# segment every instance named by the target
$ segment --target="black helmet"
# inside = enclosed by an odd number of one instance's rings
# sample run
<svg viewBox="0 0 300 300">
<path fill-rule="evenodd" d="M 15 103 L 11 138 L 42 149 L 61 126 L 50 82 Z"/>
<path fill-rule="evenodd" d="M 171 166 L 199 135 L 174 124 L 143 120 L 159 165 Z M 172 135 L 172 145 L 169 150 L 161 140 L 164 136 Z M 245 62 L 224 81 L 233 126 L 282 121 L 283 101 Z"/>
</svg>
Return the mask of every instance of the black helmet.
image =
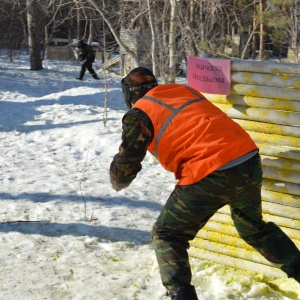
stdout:
<svg viewBox="0 0 300 300">
<path fill-rule="evenodd" d="M 138 67 L 129 72 L 127 76 L 123 78 L 121 82 L 122 90 L 125 102 L 128 108 L 131 109 L 132 105 L 139 99 L 144 96 L 147 92 L 153 88 L 158 85 L 156 78 L 150 70 L 144 67 Z"/>
<path fill-rule="evenodd" d="M 78 43 L 78 48 L 82 48 L 85 43 L 84 44 L 84 40 L 79 40 Z"/>
</svg>

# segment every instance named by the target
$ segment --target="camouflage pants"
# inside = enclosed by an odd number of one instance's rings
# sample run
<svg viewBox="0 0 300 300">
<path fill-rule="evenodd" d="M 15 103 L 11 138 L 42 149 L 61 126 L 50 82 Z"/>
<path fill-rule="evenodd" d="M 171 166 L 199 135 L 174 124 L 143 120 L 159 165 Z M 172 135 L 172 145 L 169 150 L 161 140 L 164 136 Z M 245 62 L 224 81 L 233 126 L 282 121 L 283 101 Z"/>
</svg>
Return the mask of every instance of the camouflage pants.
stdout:
<svg viewBox="0 0 300 300">
<path fill-rule="evenodd" d="M 87 68 L 87 70 L 88 70 L 91 75 L 95 75 L 96 74 L 92 66 L 93 62 L 94 62 L 94 58 L 90 59 L 86 59 L 82 65 L 80 73 L 80 78 L 83 78 Z"/>
<path fill-rule="evenodd" d="M 262 219 L 261 196 L 262 168 L 259 153 L 243 163 L 231 168 L 214 172 L 197 183 L 187 186 L 177 186 L 170 196 L 153 227 L 152 234 L 152 244 L 155 249 L 163 285 L 168 289 L 184 285 L 189 285 L 191 281 L 191 273 L 187 250 L 189 242 L 214 214 L 220 208 L 227 204 L 230 206 L 231 214 L 234 224 L 241 238 L 254 248 L 273 264 L 291 276 L 296 272 L 296 265 L 300 263 L 300 253 L 296 246 L 278 226 L 271 222 L 266 224 Z"/>
</svg>

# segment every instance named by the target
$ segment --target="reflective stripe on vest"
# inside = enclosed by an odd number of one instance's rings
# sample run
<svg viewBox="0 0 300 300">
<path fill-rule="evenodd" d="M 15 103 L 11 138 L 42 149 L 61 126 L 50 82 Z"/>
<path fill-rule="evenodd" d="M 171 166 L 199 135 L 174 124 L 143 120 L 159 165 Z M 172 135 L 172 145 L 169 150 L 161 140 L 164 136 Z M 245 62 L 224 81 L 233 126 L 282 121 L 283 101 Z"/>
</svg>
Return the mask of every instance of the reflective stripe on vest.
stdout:
<svg viewBox="0 0 300 300">
<path fill-rule="evenodd" d="M 154 138 L 148 146 L 148 150 L 154 155 L 165 169 L 174 173 L 176 179 L 178 179 L 178 185 L 187 185 L 195 183 L 214 171 L 232 161 L 253 150 L 257 149 L 257 147 L 247 132 L 241 128 L 241 126 L 228 117 L 224 112 L 210 102 L 200 93 L 193 89 L 183 85 L 177 84 L 166 84 L 154 88 L 141 98 L 133 105 L 133 109 L 137 108 L 146 113 L 152 122 L 154 129 Z"/>
<path fill-rule="evenodd" d="M 158 152 L 157 154 L 158 149 L 158 145 L 165 131 L 171 122 L 176 116 L 178 114 L 185 108 L 190 105 L 194 103 L 198 102 L 202 100 L 207 100 L 202 96 L 197 98 L 193 100 L 188 101 L 179 107 L 178 108 L 174 108 L 171 106 L 155 98 L 147 96 L 142 97 L 144 100 L 148 100 L 160 105 L 172 111 L 171 115 L 169 116 L 160 129 L 155 139 L 155 145 L 156 145 L 154 153 L 155 157 L 158 157 Z M 199 95 L 194 91 L 194 90 L 187 86 L 187 87 L 191 92 L 197 96 Z"/>
</svg>

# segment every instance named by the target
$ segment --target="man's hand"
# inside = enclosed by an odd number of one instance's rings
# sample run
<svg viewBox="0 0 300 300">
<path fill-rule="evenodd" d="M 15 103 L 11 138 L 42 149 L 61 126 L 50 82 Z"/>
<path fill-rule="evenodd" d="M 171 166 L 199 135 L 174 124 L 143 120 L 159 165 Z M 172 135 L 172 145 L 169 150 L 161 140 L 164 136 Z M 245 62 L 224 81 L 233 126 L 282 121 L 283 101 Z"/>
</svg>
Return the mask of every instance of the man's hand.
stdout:
<svg viewBox="0 0 300 300">
<path fill-rule="evenodd" d="M 79 54 L 78 58 L 80 62 L 81 61 L 84 61 L 85 59 L 83 55 L 84 54 Z"/>
<path fill-rule="evenodd" d="M 113 189 L 117 191 L 121 191 L 123 189 L 127 188 L 131 183 L 132 182 L 123 183 L 119 183 L 112 178 L 110 178 L 110 181 Z"/>
</svg>

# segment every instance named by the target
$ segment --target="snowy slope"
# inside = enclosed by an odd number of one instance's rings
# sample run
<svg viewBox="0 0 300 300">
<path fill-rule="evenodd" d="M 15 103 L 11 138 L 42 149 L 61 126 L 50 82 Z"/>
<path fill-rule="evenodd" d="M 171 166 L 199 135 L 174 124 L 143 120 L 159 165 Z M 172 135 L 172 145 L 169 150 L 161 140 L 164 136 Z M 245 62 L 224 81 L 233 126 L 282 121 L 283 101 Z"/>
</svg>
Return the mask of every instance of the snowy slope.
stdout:
<svg viewBox="0 0 300 300">
<path fill-rule="evenodd" d="M 122 300 L 169 299 L 162 296 L 165 291 L 161 284 L 154 251 L 150 248 L 150 230 L 175 183 L 173 175 L 164 171 L 151 155 L 147 155 L 143 164 L 143 169 L 130 187 L 118 193 L 110 187 L 108 171 L 110 162 L 118 149 L 121 136 L 121 118 L 126 111 L 119 85 L 120 79 L 117 75 L 109 74 L 107 79 L 108 95 L 107 123 L 104 107 L 105 86 L 102 73 L 98 75 L 103 79 L 97 82 L 87 73 L 83 81 L 75 80 L 81 66 L 71 62 L 43 61 L 44 69 L 38 72 L 29 71 L 29 58 L 25 56 L 16 57 L 12 64 L 2 55 L 0 62 L 0 201 L 1 208 L 0 223 L 0 299 L 13 300 L 26 299 L 79 299 Z M 286 299 L 300 299 L 300 287 L 294 280 L 285 278 L 279 279 L 232 269 L 209 262 L 191 259 L 197 293 L 202 300 L 241 299 L 273 300 Z"/>
</svg>

